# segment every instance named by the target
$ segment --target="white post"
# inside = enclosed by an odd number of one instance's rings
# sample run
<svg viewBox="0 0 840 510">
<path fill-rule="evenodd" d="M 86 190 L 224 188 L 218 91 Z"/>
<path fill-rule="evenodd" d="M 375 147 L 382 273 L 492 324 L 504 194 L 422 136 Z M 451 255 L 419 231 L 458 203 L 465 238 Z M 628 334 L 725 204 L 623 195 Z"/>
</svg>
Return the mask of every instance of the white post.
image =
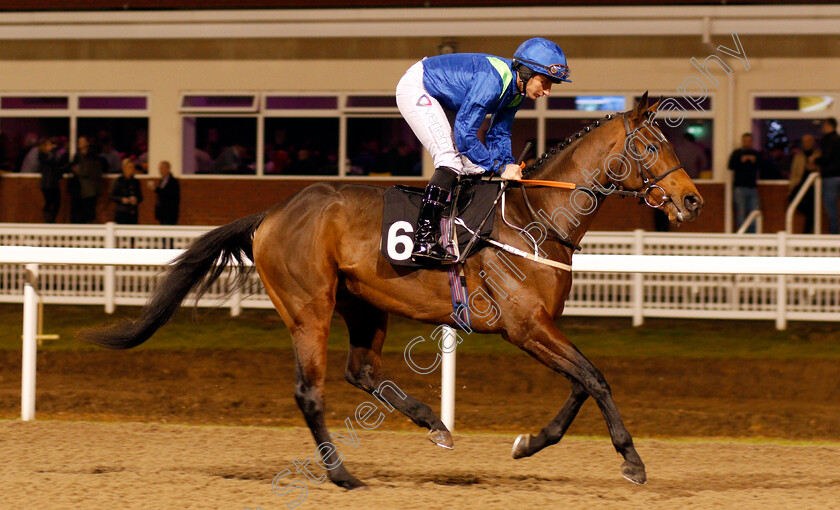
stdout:
<svg viewBox="0 0 840 510">
<path fill-rule="evenodd" d="M 735 103 L 736 73 L 728 73 L 727 82 L 727 100 L 728 104 L 726 110 L 726 136 L 727 144 L 731 144 L 735 139 Z M 733 173 L 728 171 L 725 166 L 721 168 L 724 172 L 724 183 L 725 187 L 724 192 L 724 233 L 732 233 L 733 231 Z M 719 178 L 718 174 L 712 177 Z"/>
<path fill-rule="evenodd" d="M 37 344 L 38 307 L 38 294 L 37 290 L 38 264 L 26 264 L 25 269 L 25 276 L 23 314 L 22 376 L 21 397 L 21 420 L 26 421 L 33 420 L 35 415 L 35 399 Z"/>
<path fill-rule="evenodd" d="M 777 303 L 776 318 L 776 330 L 785 330 L 787 326 L 787 318 L 786 313 L 787 299 L 786 276 L 780 274 L 777 278 L 777 288 L 776 299 Z M 777 240 L 777 256 L 783 257 L 786 256 L 787 240 L 787 233 L 779 230 Z"/>
<path fill-rule="evenodd" d="M 635 327 L 643 325 L 644 321 L 643 311 L 644 303 L 644 275 L 641 273 L 634 273 L 633 275 L 632 294 L 633 292 L 632 300 L 633 308 L 632 325 Z M 644 255 L 644 230 L 636 229 L 634 232 L 634 255 Z"/>
<path fill-rule="evenodd" d="M 822 232 L 822 181 L 821 177 L 818 176 L 814 184 L 814 217 L 813 222 L 814 234 L 820 235 Z"/>
<path fill-rule="evenodd" d="M 242 300 L 242 290 L 240 285 L 237 285 L 233 291 L 230 298 L 231 314 L 232 317 L 237 317 L 241 315 L 242 308 L 241 304 Z M 228 274 L 228 283 L 235 281 L 233 270 L 232 268 Z"/>
<path fill-rule="evenodd" d="M 116 278 L 115 274 L 117 269 L 112 265 L 106 265 L 104 269 L 104 282 L 105 312 L 109 314 L 113 314 L 115 310 Z M 116 243 L 115 222 L 108 222 L 104 225 L 106 230 L 105 237 L 105 248 L 116 248 Z"/>
<path fill-rule="evenodd" d="M 457 339 L 455 331 L 450 326 L 443 326 L 443 337 L 441 343 L 442 347 L 441 374 L 441 419 L 446 427 L 452 432 L 454 428 L 455 389 L 456 355 Z"/>
</svg>

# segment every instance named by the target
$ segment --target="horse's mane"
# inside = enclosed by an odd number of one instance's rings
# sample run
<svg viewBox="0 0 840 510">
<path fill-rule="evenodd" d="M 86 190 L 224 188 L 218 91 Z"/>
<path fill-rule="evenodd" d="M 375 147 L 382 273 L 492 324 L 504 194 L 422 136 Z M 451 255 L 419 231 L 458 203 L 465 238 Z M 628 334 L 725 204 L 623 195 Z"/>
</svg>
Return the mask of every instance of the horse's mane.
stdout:
<svg viewBox="0 0 840 510">
<path fill-rule="evenodd" d="M 574 134 L 562 140 L 552 147 L 532 164 L 527 167 L 523 170 L 523 176 L 533 173 L 541 169 L 548 163 L 558 157 L 562 156 L 567 148 L 573 145 L 583 137 L 601 125 L 603 120 L 609 121 L 622 114 L 607 114 L 603 119 L 598 119 Z"/>
</svg>

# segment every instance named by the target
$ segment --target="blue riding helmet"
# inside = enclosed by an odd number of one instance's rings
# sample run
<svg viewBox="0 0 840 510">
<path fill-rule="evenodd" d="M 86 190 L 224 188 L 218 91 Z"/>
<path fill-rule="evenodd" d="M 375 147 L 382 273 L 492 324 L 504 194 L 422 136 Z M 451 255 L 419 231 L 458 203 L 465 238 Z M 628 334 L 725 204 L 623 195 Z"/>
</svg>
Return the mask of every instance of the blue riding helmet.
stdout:
<svg viewBox="0 0 840 510">
<path fill-rule="evenodd" d="M 535 72 L 548 76 L 554 83 L 565 82 L 572 82 L 568 78 L 570 75 L 570 68 L 568 67 L 566 58 L 562 49 L 556 43 L 540 37 L 530 39 L 524 42 L 519 46 L 514 54 L 514 64 L 520 63 Z"/>
</svg>

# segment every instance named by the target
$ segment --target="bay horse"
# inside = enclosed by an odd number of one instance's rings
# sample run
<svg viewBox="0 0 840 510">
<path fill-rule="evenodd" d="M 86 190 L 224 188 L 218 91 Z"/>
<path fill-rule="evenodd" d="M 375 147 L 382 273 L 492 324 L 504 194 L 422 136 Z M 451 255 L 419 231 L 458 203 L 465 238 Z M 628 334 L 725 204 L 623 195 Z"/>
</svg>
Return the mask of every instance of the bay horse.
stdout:
<svg viewBox="0 0 840 510">
<path fill-rule="evenodd" d="M 296 383 L 293 395 L 318 446 L 332 440 L 325 423 L 325 380 L 328 332 L 334 310 L 346 320 L 350 345 L 345 375 L 348 382 L 372 395 L 385 380 L 381 366 L 381 354 L 390 313 L 432 324 L 454 325 L 448 273 L 440 268 L 413 269 L 393 266 L 379 253 L 384 187 L 350 183 L 324 182 L 313 184 L 266 211 L 240 219 L 202 235 L 173 264 L 138 318 L 106 328 L 81 332 L 82 339 L 110 349 L 125 349 L 140 345 L 171 318 L 191 290 L 201 295 L 226 269 L 222 262 L 252 260 L 271 300 L 291 334 L 296 357 Z M 539 179 L 568 182 L 604 192 L 591 200 L 597 204 L 589 214 L 557 214 L 548 239 L 539 246 L 546 258 L 571 265 L 574 245 L 584 236 L 605 196 L 612 192 L 635 195 L 666 212 L 672 223 L 694 220 L 704 203 L 666 139 L 652 123 L 659 101 L 648 108 L 647 92 L 632 110 L 603 120 L 544 155 L 530 173 Z M 646 482 L 645 467 L 618 412 L 606 379 L 558 328 L 555 321 L 562 313 L 572 284 L 572 273 L 530 261 L 522 260 L 519 269 L 526 277 L 514 296 L 506 298 L 479 276 L 495 258 L 497 250 L 486 247 L 464 262 L 468 289 L 482 288 L 501 308 L 495 321 L 473 315 L 472 330 L 484 333 L 496 333 L 571 381 L 571 392 L 557 416 L 536 436 L 521 434 L 514 443 L 513 458 L 528 457 L 560 441 L 586 399 L 591 396 L 602 411 L 614 447 L 623 457 L 621 475 L 638 485 Z M 527 251 L 531 249 L 520 234 L 506 223 L 524 226 L 537 220 L 534 211 L 572 210 L 569 190 L 522 186 L 506 189 L 504 219 L 497 209 L 494 236 L 498 241 Z M 451 433 L 427 404 L 389 388 L 394 395 L 380 395 L 419 426 L 429 429 L 429 439 L 438 446 L 453 447 Z M 347 470 L 333 447 L 323 460 L 331 481 L 348 490 L 365 485 Z M 659 134 L 650 139 L 632 136 L 645 127 Z M 248 269 L 240 264 L 238 277 L 245 279 Z M 569 237 L 561 241 L 560 229 Z"/>
</svg>

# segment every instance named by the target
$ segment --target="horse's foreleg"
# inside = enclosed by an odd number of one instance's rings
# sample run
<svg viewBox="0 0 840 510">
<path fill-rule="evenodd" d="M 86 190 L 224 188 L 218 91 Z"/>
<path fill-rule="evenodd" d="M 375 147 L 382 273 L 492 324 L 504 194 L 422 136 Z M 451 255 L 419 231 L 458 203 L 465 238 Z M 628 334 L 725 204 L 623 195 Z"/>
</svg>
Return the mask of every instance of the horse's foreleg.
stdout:
<svg viewBox="0 0 840 510">
<path fill-rule="evenodd" d="M 321 457 L 322 467 L 326 467 L 329 478 L 335 484 L 347 489 L 353 489 L 366 485 L 346 471 L 324 421 L 325 404 L 324 393 L 327 355 L 326 344 L 329 323 L 319 324 L 310 322 L 303 325 L 295 330 L 292 335 L 295 346 L 297 363 L 295 393 L 295 399 L 316 442 Z"/>
<path fill-rule="evenodd" d="M 552 421 L 536 436 L 525 434 L 518 436 L 514 444 L 512 454 L 515 459 L 531 456 L 545 448 L 559 442 L 578 413 L 582 405 L 589 396 L 585 389 L 579 383 L 572 381 L 571 393 L 562 409 Z"/>
<path fill-rule="evenodd" d="M 525 340 L 516 344 L 549 367 L 561 373 L 582 387 L 584 391 L 596 401 L 605 419 L 615 450 L 623 456 L 624 460 L 621 470 L 623 476 L 634 483 L 643 484 L 646 480 L 645 467 L 636 450 L 631 436 L 624 425 L 612 396 L 610 388 L 600 371 L 557 329 L 550 317 L 541 314 L 524 324 L 522 330 L 511 336 Z M 568 403 L 569 411 L 568 416 L 561 411 L 559 417 L 571 420 L 577 404 L 573 401 Z"/>
<path fill-rule="evenodd" d="M 399 393 L 388 385 L 382 385 L 386 380 L 382 374 L 381 353 L 387 329 L 388 313 L 359 300 L 348 298 L 337 303 L 336 309 L 345 319 L 350 335 L 350 347 L 345 375 L 349 383 L 385 401 L 410 419 L 419 426 L 430 430 L 428 437 L 433 443 L 446 448 L 452 448 L 454 443 L 451 434 L 441 420 L 427 404 L 400 390 Z"/>
</svg>

